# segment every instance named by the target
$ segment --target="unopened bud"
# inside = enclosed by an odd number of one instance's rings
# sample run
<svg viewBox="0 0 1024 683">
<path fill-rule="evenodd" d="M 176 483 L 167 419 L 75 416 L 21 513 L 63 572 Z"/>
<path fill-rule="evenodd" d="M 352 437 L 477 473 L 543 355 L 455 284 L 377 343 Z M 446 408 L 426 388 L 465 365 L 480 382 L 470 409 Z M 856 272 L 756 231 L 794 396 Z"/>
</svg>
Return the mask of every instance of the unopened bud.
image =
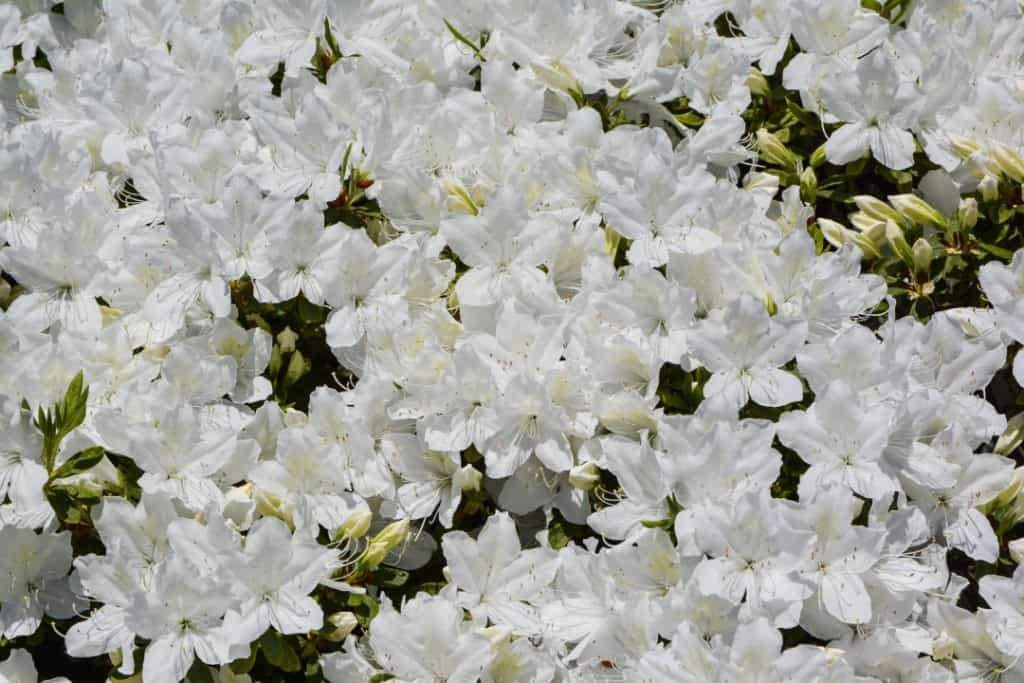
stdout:
<svg viewBox="0 0 1024 683">
<path fill-rule="evenodd" d="M 1024 413 L 1019 413 L 1007 422 L 1006 428 L 998 440 L 994 448 L 994 453 L 999 455 L 1008 456 L 1024 442 Z"/>
<path fill-rule="evenodd" d="M 962 158 L 967 158 L 976 152 L 980 149 L 980 145 L 967 137 L 955 134 L 951 134 L 949 137 L 953 150 Z"/>
<path fill-rule="evenodd" d="M 867 232 L 878 226 L 884 227 L 885 220 L 879 220 L 861 211 L 857 211 L 849 215 L 850 221 L 854 228 L 862 232 Z"/>
<path fill-rule="evenodd" d="M 823 165 L 826 161 L 827 157 L 824 144 L 821 144 L 812 154 L 809 160 L 811 167 L 817 168 Z"/>
<path fill-rule="evenodd" d="M 482 472 L 468 463 L 455 473 L 453 479 L 453 483 L 463 491 L 479 491 L 482 478 Z"/>
<path fill-rule="evenodd" d="M 339 642 L 344 640 L 355 629 L 358 624 L 358 620 L 352 612 L 345 611 L 341 611 L 328 616 L 323 631 L 322 637 L 331 642 Z"/>
<path fill-rule="evenodd" d="M 966 230 L 970 230 L 974 228 L 978 219 L 978 207 L 977 200 L 972 197 L 960 199 L 958 213 L 959 225 Z"/>
<path fill-rule="evenodd" d="M 998 198 L 998 180 L 994 175 L 986 174 L 978 184 L 978 189 L 981 194 L 984 201 L 993 201 Z"/>
<path fill-rule="evenodd" d="M 557 61 L 550 65 L 544 63 L 539 61 L 532 61 L 530 65 L 538 78 L 554 89 L 567 92 L 580 89 L 580 85 L 578 79 L 573 75 L 569 69 Z"/>
<path fill-rule="evenodd" d="M 293 527 L 293 521 L 290 513 L 286 511 L 284 501 L 272 494 L 260 489 L 256 489 L 254 497 L 257 512 L 264 517 L 275 517 L 285 522 L 289 527 Z"/>
<path fill-rule="evenodd" d="M 842 225 L 835 221 L 825 218 L 818 218 L 816 222 L 825 240 L 834 247 L 839 248 L 850 241 L 850 231 Z"/>
<path fill-rule="evenodd" d="M 1000 144 L 996 144 L 991 152 L 991 156 L 1001 172 L 1018 183 L 1024 183 L 1024 161 L 1019 154 L 1005 145 Z"/>
<path fill-rule="evenodd" d="M 389 553 L 407 538 L 411 522 L 407 519 L 401 519 L 388 525 L 372 539 L 360 559 L 360 565 L 366 569 L 373 569 L 382 563 Z"/>
<path fill-rule="evenodd" d="M 769 316 L 775 316 L 778 312 L 778 307 L 771 292 L 765 292 L 764 304 Z"/>
<path fill-rule="evenodd" d="M 923 238 L 918 238 L 912 246 L 912 259 L 915 272 L 922 278 L 928 278 L 930 270 L 930 265 L 933 255 L 933 250 L 928 241 Z"/>
<path fill-rule="evenodd" d="M 307 373 L 309 368 L 307 366 L 304 358 L 300 351 L 296 350 L 290 355 L 288 366 L 285 373 L 284 381 L 285 385 L 291 385 L 295 383 Z"/>
<path fill-rule="evenodd" d="M 1024 563 L 1024 538 L 1020 538 L 1009 542 L 1007 545 L 1010 557 L 1015 563 L 1020 564 Z"/>
<path fill-rule="evenodd" d="M 569 479 L 570 483 L 574 488 L 585 491 L 592 490 L 600 481 L 600 472 L 598 467 L 592 462 L 588 462 L 576 466 L 571 469 L 569 475 Z"/>
<path fill-rule="evenodd" d="M 293 331 L 290 327 L 286 327 L 277 335 L 276 339 L 282 353 L 290 353 L 294 351 L 296 347 L 296 343 L 299 339 L 299 335 Z"/>
<path fill-rule="evenodd" d="M 894 208 L 875 197 L 868 195 L 856 195 L 853 199 L 859 209 L 873 219 L 877 221 L 884 222 L 888 220 L 899 221 L 903 219 Z"/>
<path fill-rule="evenodd" d="M 859 247 L 866 257 L 873 259 L 881 258 L 881 250 L 882 246 L 886 241 L 886 224 L 882 223 L 877 223 L 870 229 L 861 233 L 854 233 L 850 240 Z"/>
<path fill-rule="evenodd" d="M 792 172 L 796 171 L 798 164 L 798 159 L 781 141 L 777 136 L 762 127 L 756 133 L 756 142 L 758 151 L 761 157 L 769 162 Z"/>
<path fill-rule="evenodd" d="M 919 225 L 927 225 L 944 226 L 947 222 L 939 211 L 918 196 L 909 193 L 888 196 L 889 200 L 893 205 L 905 218 Z"/>
<path fill-rule="evenodd" d="M 276 376 L 280 369 L 282 361 L 280 349 L 277 345 L 274 345 L 271 350 L 270 358 L 268 364 L 268 371 L 271 376 Z"/>
<path fill-rule="evenodd" d="M 905 238 L 903 231 L 895 222 L 890 220 L 886 222 L 885 231 L 886 238 L 890 245 L 905 264 L 912 267 L 914 263 L 912 250 Z"/>
<path fill-rule="evenodd" d="M 801 198 L 808 203 L 814 203 L 817 197 L 818 185 L 817 176 L 812 166 L 807 166 L 800 175 L 800 186 Z"/>
<path fill-rule="evenodd" d="M 949 659 L 953 657 L 957 649 L 958 645 L 957 641 L 952 638 L 944 631 L 934 640 L 932 647 L 932 657 L 937 660 Z"/>
<path fill-rule="evenodd" d="M 372 513 L 368 510 L 358 510 L 350 514 L 335 532 L 335 538 L 343 538 L 351 540 L 355 540 L 361 538 L 369 531 L 373 518 Z"/>
<path fill-rule="evenodd" d="M 746 83 L 753 96 L 767 97 L 771 91 L 770 85 L 762 72 L 751 65 Z"/>
</svg>

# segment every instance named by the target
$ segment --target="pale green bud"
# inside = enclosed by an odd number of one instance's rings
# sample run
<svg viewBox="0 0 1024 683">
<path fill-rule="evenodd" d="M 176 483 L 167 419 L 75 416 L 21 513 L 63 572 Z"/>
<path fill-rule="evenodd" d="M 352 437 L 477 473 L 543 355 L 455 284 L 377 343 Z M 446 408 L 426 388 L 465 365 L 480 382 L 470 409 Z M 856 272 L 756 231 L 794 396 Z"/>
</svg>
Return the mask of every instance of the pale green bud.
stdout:
<svg viewBox="0 0 1024 683">
<path fill-rule="evenodd" d="M 410 523 L 409 519 L 403 519 L 390 524 L 373 537 L 360 559 L 360 565 L 366 569 L 372 569 L 380 565 L 392 550 L 405 541 L 409 533 Z"/>
<path fill-rule="evenodd" d="M 960 226 L 966 230 L 970 230 L 974 228 L 977 223 L 978 217 L 978 203 L 974 197 L 960 199 L 958 211 L 958 217 Z"/>
<path fill-rule="evenodd" d="M 482 472 L 471 465 L 467 464 L 455 473 L 453 479 L 453 483 L 458 486 L 461 491 L 479 491 L 482 480 Z"/>
<path fill-rule="evenodd" d="M 978 189 L 985 201 L 993 201 L 998 198 L 998 180 L 994 175 L 986 174 L 978 184 Z"/>
<path fill-rule="evenodd" d="M 309 370 L 303 356 L 300 351 L 296 350 L 290 355 L 288 366 L 285 372 L 284 383 L 289 386 L 293 384 L 303 377 Z"/>
<path fill-rule="evenodd" d="M 1006 146 L 1001 144 L 995 145 L 991 155 L 994 161 L 1001 172 L 1018 183 L 1024 183 L 1024 159 L 1013 150 Z"/>
<path fill-rule="evenodd" d="M 953 149 L 957 154 L 963 158 L 969 157 L 980 149 L 980 145 L 967 137 L 955 134 L 951 134 L 949 138 Z"/>
<path fill-rule="evenodd" d="M 821 144 L 812 154 L 809 161 L 811 166 L 815 168 L 822 166 L 827 161 L 827 157 L 824 144 Z"/>
<path fill-rule="evenodd" d="M 884 228 L 885 220 L 880 220 L 861 211 L 857 211 L 849 215 L 849 218 L 853 227 L 862 232 L 867 232 L 880 226 Z"/>
<path fill-rule="evenodd" d="M 361 538 L 369 531 L 373 518 L 372 513 L 368 510 L 358 510 L 349 515 L 335 533 L 335 538 L 343 538 L 353 540 Z"/>
<path fill-rule="evenodd" d="M 282 353 L 290 353 L 295 350 L 299 335 L 286 326 L 276 337 L 279 346 Z"/>
<path fill-rule="evenodd" d="M 946 220 L 940 212 L 918 196 L 909 193 L 888 196 L 889 201 L 905 218 L 919 225 L 925 225 L 946 226 Z"/>
<path fill-rule="evenodd" d="M 923 238 L 918 238 L 912 246 L 912 259 L 915 272 L 921 277 L 927 278 L 929 274 L 931 261 L 933 257 L 933 250 L 928 241 Z"/>
<path fill-rule="evenodd" d="M 600 481 L 600 470 L 592 461 L 575 466 L 570 470 L 569 479 L 570 483 L 574 488 L 585 491 L 591 491 Z"/>
<path fill-rule="evenodd" d="M 912 250 L 905 237 L 903 231 L 893 220 L 886 221 L 885 232 L 886 239 L 897 254 L 908 266 L 913 267 L 914 263 Z"/>
<path fill-rule="evenodd" d="M 769 95 L 771 91 L 770 86 L 762 71 L 751 65 L 746 83 L 752 94 L 751 95 L 765 97 Z"/>
<path fill-rule="evenodd" d="M 852 198 L 860 210 L 876 221 L 884 222 L 888 220 L 901 221 L 902 217 L 895 209 L 877 198 L 869 195 L 857 195 Z"/>
<path fill-rule="evenodd" d="M 851 240 L 852 235 L 850 231 L 842 225 L 835 221 L 825 218 L 818 218 L 816 222 L 820 229 L 825 240 L 838 249 Z"/>
<path fill-rule="evenodd" d="M 816 201 L 818 188 L 818 179 L 812 166 L 807 166 L 800 175 L 800 186 L 801 196 L 803 200 L 809 203 L 813 203 Z"/>
<path fill-rule="evenodd" d="M 272 376 L 276 376 L 280 369 L 282 361 L 280 349 L 276 344 L 272 348 L 268 365 L 268 371 Z"/>
<path fill-rule="evenodd" d="M 1024 413 L 1020 413 L 1011 418 L 1007 423 L 1007 427 L 999 438 L 994 448 L 994 452 L 999 455 L 1009 456 L 1015 450 L 1024 442 Z"/>
<path fill-rule="evenodd" d="M 797 158 L 781 141 L 777 136 L 762 127 L 756 133 L 756 143 L 758 151 L 761 157 L 769 162 L 792 172 L 796 171 L 799 162 Z"/>
<path fill-rule="evenodd" d="M 1008 542 L 1007 546 L 1011 559 L 1016 563 L 1021 565 L 1024 560 L 1024 538 L 1021 538 Z"/>
<path fill-rule="evenodd" d="M 342 611 L 327 616 L 323 636 L 327 640 L 333 642 L 339 642 L 344 640 L 358 626 L 358 621 L 352 612 Z"/>
</svg>

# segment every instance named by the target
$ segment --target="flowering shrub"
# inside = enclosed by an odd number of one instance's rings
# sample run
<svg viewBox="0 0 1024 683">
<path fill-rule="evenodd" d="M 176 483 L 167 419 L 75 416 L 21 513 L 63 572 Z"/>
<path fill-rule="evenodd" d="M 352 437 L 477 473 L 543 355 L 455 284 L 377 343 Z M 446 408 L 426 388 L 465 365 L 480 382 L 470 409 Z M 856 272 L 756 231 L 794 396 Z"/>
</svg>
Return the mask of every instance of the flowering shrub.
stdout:
<svg viewBox="0 0 1024 683">
<path fill-rule="evenodd" d="M 0 681 L 276 682 L 551 683 L 558 681 L 695 682 L 1024 681 L 1024 493 L 1020 463 L 1024 433 L 1024 18 L 1018 0 L 633 0 L 210 0 L 17 0 L 0 5 L 0 418 Z"/>
</svg>

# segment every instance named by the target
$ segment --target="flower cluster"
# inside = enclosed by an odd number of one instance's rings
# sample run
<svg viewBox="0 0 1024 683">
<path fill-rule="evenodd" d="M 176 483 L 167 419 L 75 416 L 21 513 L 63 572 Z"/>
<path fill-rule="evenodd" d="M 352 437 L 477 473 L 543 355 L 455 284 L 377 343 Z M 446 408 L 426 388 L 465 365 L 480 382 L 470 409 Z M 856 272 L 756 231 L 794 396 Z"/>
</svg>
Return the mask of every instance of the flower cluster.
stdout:
<svg viewBox="0 0 1024 683">
<path fill-rule="evenodd" d="M 493 0 L 15 0 L 0 11 L 0 681 L 287 681 L 452 683 L 1024 681 L 1024 499 L 1024 412 L 1024 197 L 1024 10 L 1018 0 Z"/>
</svg>

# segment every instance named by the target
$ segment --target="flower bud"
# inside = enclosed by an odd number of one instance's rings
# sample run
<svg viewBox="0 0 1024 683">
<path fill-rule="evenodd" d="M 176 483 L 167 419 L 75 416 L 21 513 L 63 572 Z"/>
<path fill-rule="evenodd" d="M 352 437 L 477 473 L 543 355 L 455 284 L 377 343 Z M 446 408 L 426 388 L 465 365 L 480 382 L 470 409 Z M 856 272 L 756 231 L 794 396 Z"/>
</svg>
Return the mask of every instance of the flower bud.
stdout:
<svg viewBox="0 0 1024 683">
<path fill-rule="evenodd" d="M 322 637 L 331 642 L 339 642 L 344 640 L 358 625 L 358 621 L 352 612 L 344 611 L 340 611 L 328 616 L 323 630 Z"/>
<path fill-rule="evenodd" d="M 792 172 L 796 171 L 798 164 L 798 159 L 781 141 L 777 136 L 762 127 L 756 133 L 756 141 L 757 149 L 761 157 L 769 162 Z"/>
<path fill-rule="evenodd" d="M 268 364 L 268 371 L 271 376 L 276 376 L 280 369 L 282 361 L 281 352 L 279 346 L 274 345 L 271 350 L 270 358 Z"/>
<path fill-rule="evenodd" d="M 915 272 L 921 277 L 927 279 L 930 271 L 930 265 L 933 255 L 933 250 L 928 241 L 923 238 L 918 238 L 912 246 L 912 259 Z"/>
<path fill-rule="evenodd" d="M 902 217 L 895 209 L 877 198 L 869 195 L 857 195 L 852 198 L 860 210 L 865 214 L 876 221 L 884 222 L 888 220 L 901 221 Z"/>
<path fill-rule="evenodd" d="M 284 385 L 289 386 L 295 383 L 307 373 L 309 369 L 307 366 L 304 358 L 300 351 L 296 350 L 290 356 L 284 379 Z"/>
<path fill-rule="evenodd" d="M 879 220 L 863 212 L 859 211 L 849 215 L 849 218 L 854 228 L 862 232 L 867 232 L 878 226 L 884 227 L 885 220 Z"/>
<path fill-rule="evenodd" d="M 1019 413 L 1008 421 L 1006 428 L 1002 434 L 998 439 L 993 452 L 999 455 L 1008 456 L 1024 442 L 1024 413 Z"/>
<path fill-rule="evenodd" d="M 957 641 L 952 638 L 944 631 L 937 636 L 933 642 L 932 649 L 932 657 L 937 660 L 949 659 L 953 657 L 957 649 Z"/>
<path fill-rule="evenodd" d="M 801 198 L 808 203 L 814 203 L 817 197 L 818 185 L 817 176 L 812 166 L 807 166 L 800 175 L 800 186 Z"/>
<path fill-rule="evenodd" d="M 849 230 L 837 222 L 826 218 L 818 218 L 816 222 L 824 238 L 828 243 L 837 248 L 841 247 L 850 241 Z"/>
<path fill-rule="evenodd" d="M 866 257 L 874 259 L 881 258 L 881 248 L 886 240 L 885 230 L 887 225 L 883 223 L 878 223 L 867 231 L 860 233 L 852 233 L 851 241 L 860 248 Z"/>
<path fill-rule="evenodd" d="M 886 238 L 890 245 L 905 264 L 912 267 L 914 263 L 912 250 L 905 238 L 903 231 L 895 222 L 890 220 L 886 222 L 885 231 Z"/>
<path fill-rule="evenodd" d="M 821 144 L 812 154 L 809 161 L 811 166 L 815 168 L 818 168 L 826 162 L 827 158 L 824 144 Z"/>
<path fill-rule="evenodd" d="M 939 211 L 918 196 L 909 194 L 890 195 L 888 199 L 892 204 L 905 218 L 919 225 L 927 225 L 944 226 L 947 222 Z"/>
<path fill-rule="evenodd" d="M 282 353 L 290 353 L 294 351 L 296 347 L 296 343 L 300 336 L 287 326 L 276 337 L 279 346 Z"/>
<path fill-rule="evenodd" d="M 998 198 L 998 180 L 994 175 L 986 174 L 978 184 L 978 189 L 981 194 L 984 201 L 993 201 Z"/>
<path fill-rule="evenodd" d="M 1024 161 L 1019 154 L 1005 145 L 1001 144 L 995 144 L 992 149 L 991 155 L 994 161 L 1001 172 L 1018 183 L 1024 183 Z"/>
<path fill-rule="evenodd" d="M 388 525 L 372 539 L 360 559 L 359 564 L 366 569 L 372 569 L 381 564 L 390 552 L 407 538 L 410 527 L 410 521 L 405 518 Z"/>
<path fill-rule="evenodd" d="M 1024 538 L 1020 538 L 1009 542 L 1007 545 L 1010 557 L 1016 563 L 1021 565 L 1024 560 Z"/>
<path fill-rule="evenodd" d="M 977 200 L 972 197 L 960 199 L 958 214 L 958 218 L 961 229 L 970 230 L 974 228 L 978 219 L 978 207 Z"/>
<path fill-rule="evenodd" d="M 968 138 L 964 136 L 956 134 L 950 134 L 949 138 L 953 149 L 957 154 L 963 158 L 969 157 L 980 149 L 980 145 Z"/>
<path fill-rule="evenodd" d="M 580 89 L 580 85 L 578 79 L 572 74 L 570 70 L 560 63 L 556 61 L 549 65 L 537 60 L 530 63 L 535 75 L 542 81 L 553 88 L 555 90 L 567 92 Z"/>
<path fill-rule="evenodd" d="M 289 527 L 293 527 L 294 523 L 290 511 L 286 510 L 285 503 L 279 498 L 261 489 L 256 489 L 254 497 L 257 512 L 264 517 L 275 517 L 286 523 Z"/>
<path fill-rule="evenodd" d="M 482 478 L 482 472 L 471 465 L 467 464 L 457 471 L 453 477 L 453 483 L 458 486 L 461 491 L 479 491 Z"/>
<path fill-rule="evenodd" d="M 746 83 L 752 95 L 756 96 L 767 97 L 771 91 L 770 86 L 762 71 L 751 65 Z"/>
<path fill-rule="evenodd" d="M 591 491 L 600 481 L 600 470 L 592 461 L 575 466 L 570 470 L 569 479 L 571 485 L 575 488 L 584 491 Z"/>
<path fill-rule="evenodd" d="M 355 540 L 361 538 L 369 531 L 373 517 L 372 513 L 369 510 L 363 509 L 354 512 L 350 514 L 336 531 L 334 537 Z"/>
</svg>

